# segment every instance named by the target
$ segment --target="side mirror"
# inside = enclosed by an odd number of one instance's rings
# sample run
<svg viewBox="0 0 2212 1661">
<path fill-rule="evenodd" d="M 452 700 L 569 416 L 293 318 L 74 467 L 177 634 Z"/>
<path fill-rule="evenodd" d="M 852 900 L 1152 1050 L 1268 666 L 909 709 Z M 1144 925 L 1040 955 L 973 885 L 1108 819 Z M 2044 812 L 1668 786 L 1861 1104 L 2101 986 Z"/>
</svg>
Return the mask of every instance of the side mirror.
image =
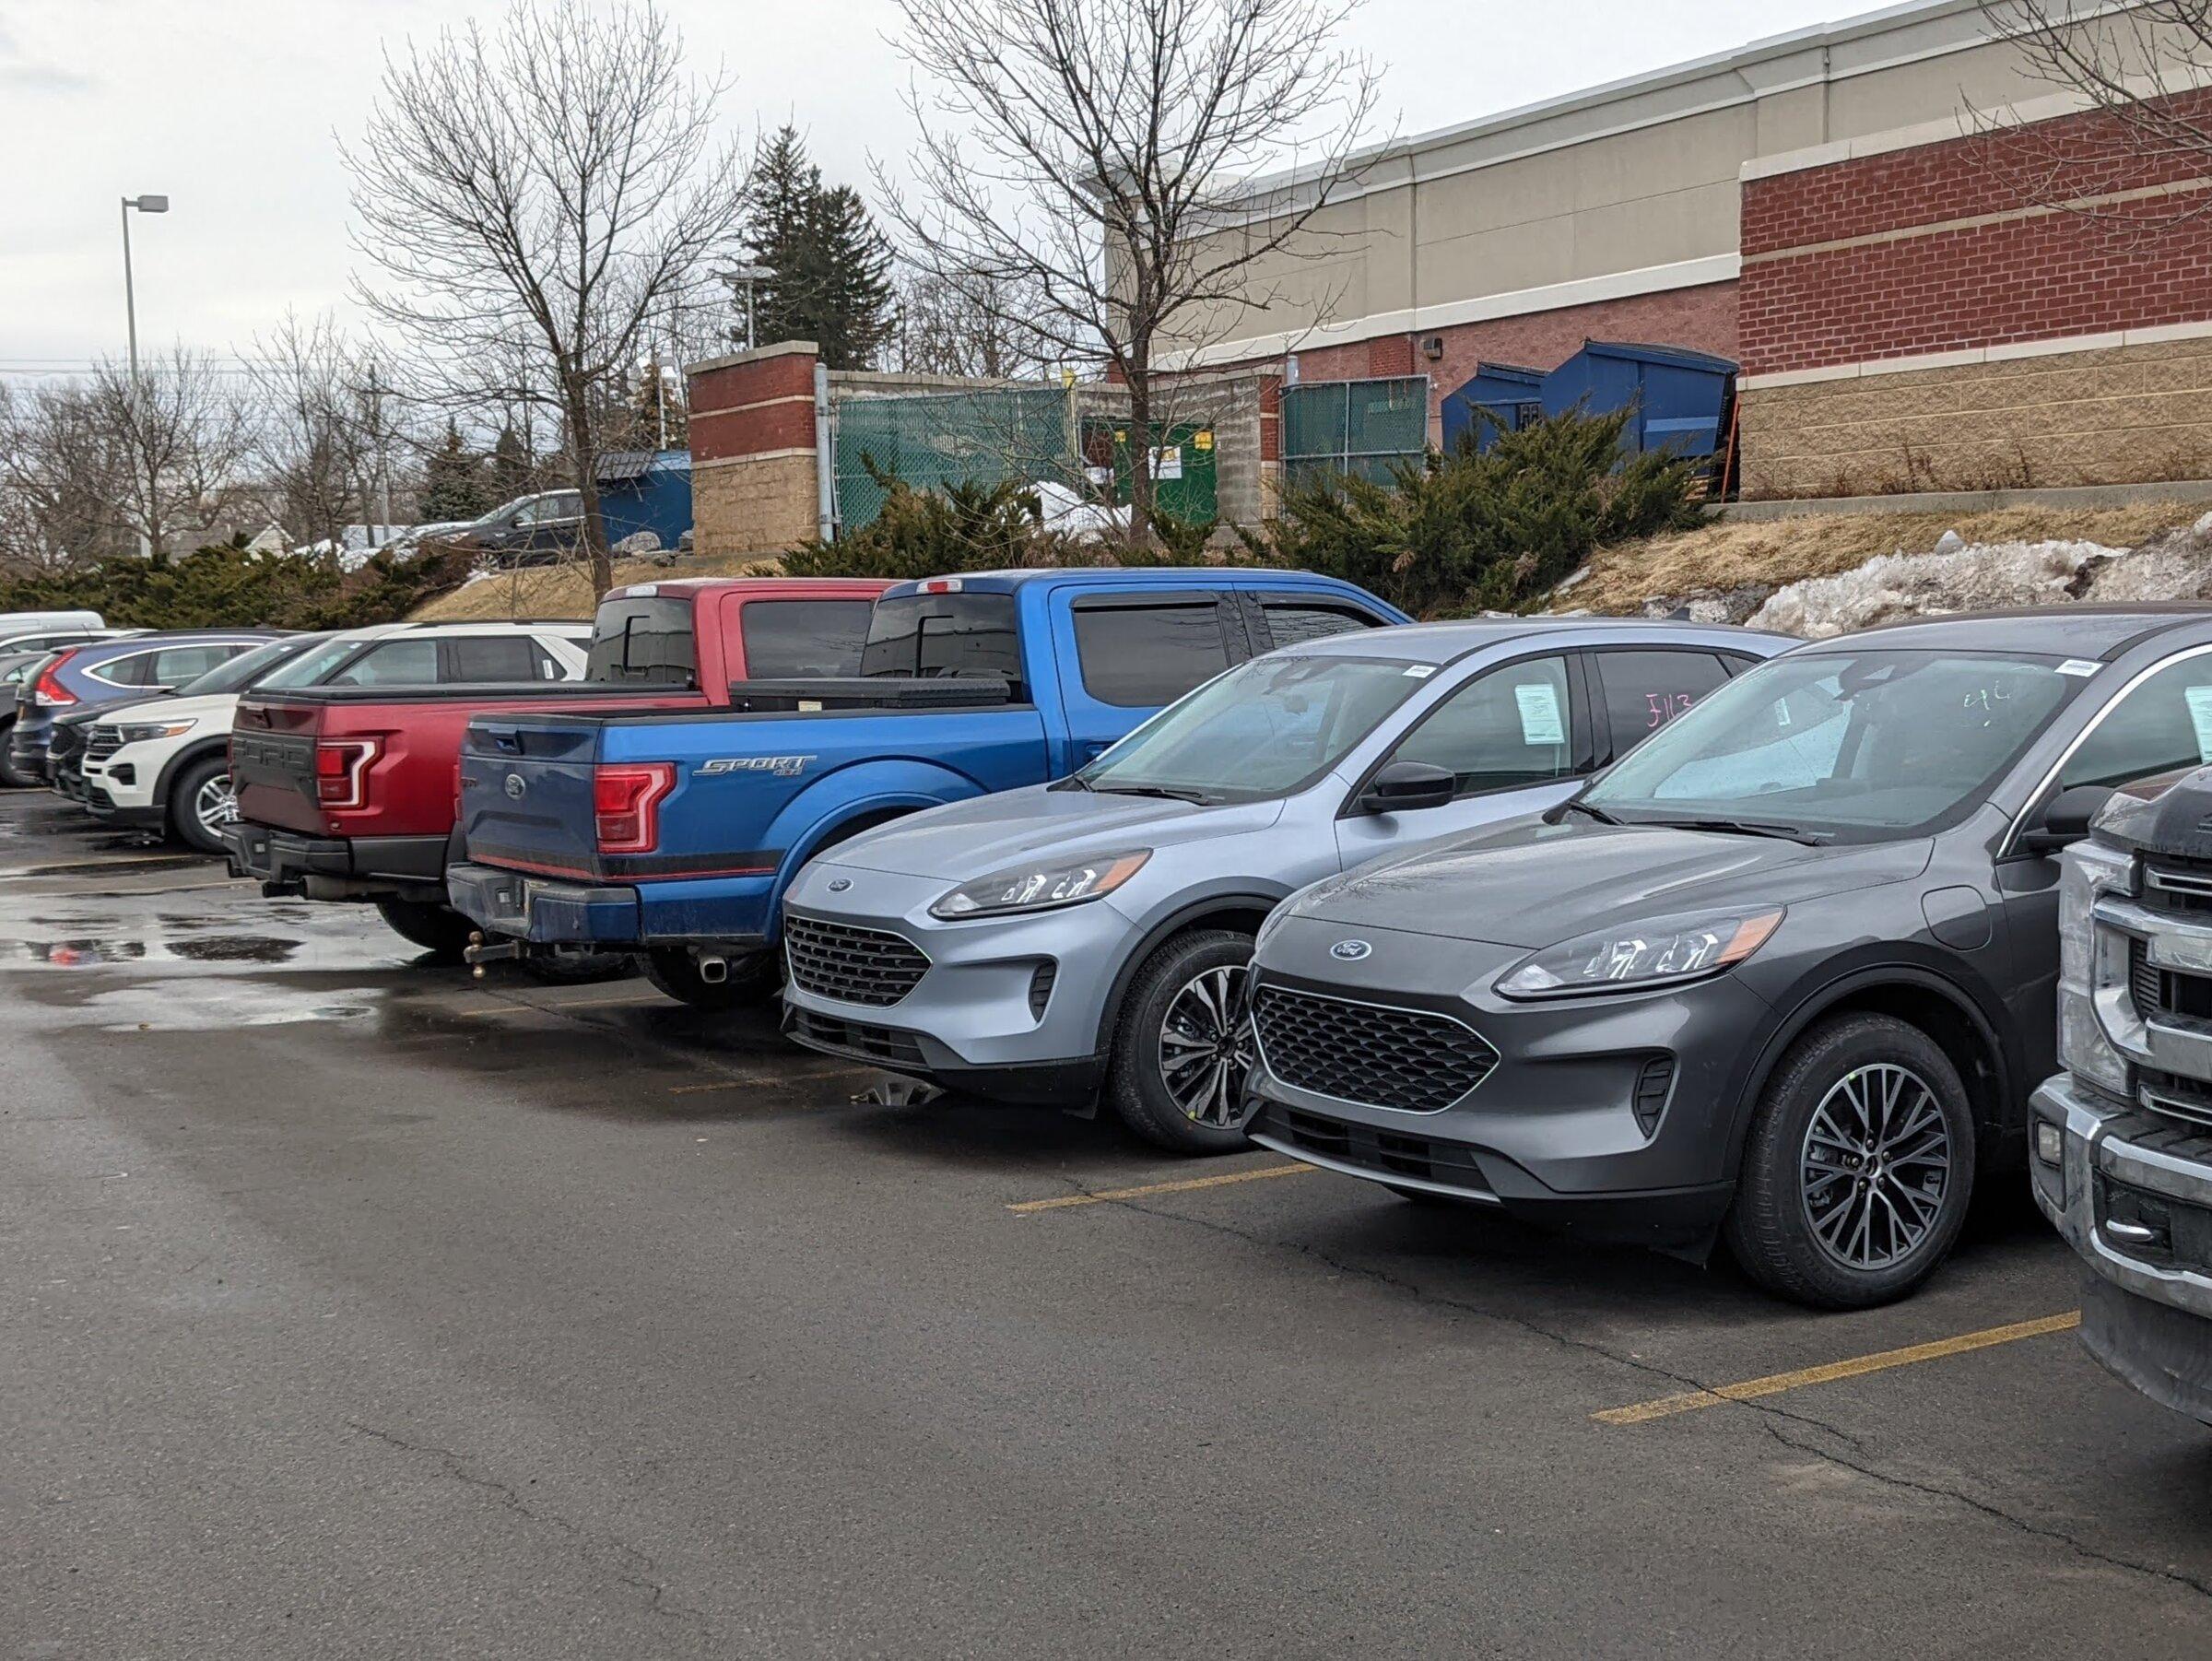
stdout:
<svg viewBox="0 0 2212 1661">
<path fill-rule="evenodd" d="M 1428 763 L 1397 760 L 1385 765 L 1375 773 L 1355 804 L 1359 812 L 1375 814 L 1401 812 L 1446 806 L 1457 795 L 1457 776 L 1452 771 Z"/>
<path fill-rule="evenodd" d="M 2092 819 L 2112 794 L 2109 786 L 2079 785 L 2062 791 L 2048 802 L 2040 815 L 2020 838 L 2019 846 L 2036 854 L 2052 854 L 2088 836 Z"/>
</svg>

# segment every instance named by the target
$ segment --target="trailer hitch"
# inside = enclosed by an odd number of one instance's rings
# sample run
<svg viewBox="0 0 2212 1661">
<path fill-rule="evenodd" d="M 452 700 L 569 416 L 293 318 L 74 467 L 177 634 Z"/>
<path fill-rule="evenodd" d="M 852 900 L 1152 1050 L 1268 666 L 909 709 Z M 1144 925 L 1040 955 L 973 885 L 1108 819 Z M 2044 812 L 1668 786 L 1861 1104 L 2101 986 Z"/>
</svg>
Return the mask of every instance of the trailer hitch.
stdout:
<svg viewBox="0 0 2212 1661">
<path fill-rule="evenodd" d="M 488 942 L 482 930 L 471 933 L 469 943 L 463 951 L 464 960 L 472 966 L 474 976 L 480 979 L 485 975 L 485 964 L 495 961 L 518 960 L 529 955 L 527 946 L 524 941 L 511 939 L 498 942 Z"/>
</svg>

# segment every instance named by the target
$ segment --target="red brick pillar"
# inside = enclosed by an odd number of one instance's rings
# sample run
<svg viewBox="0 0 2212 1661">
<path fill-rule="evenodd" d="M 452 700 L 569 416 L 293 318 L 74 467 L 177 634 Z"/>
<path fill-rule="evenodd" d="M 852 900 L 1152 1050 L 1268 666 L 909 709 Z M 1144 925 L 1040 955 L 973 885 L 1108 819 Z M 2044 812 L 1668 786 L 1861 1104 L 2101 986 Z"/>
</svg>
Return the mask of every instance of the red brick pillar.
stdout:
<svg viewBox="0 0 2212 1661">
<path fill-rule="evenodd" d="M 814 386 L 819 348 L 812 342 L 785 342 L 687 366 L 696 552 L 739 556 L 781 552 L 817 535 L 818 498 Z"/>
</svg>

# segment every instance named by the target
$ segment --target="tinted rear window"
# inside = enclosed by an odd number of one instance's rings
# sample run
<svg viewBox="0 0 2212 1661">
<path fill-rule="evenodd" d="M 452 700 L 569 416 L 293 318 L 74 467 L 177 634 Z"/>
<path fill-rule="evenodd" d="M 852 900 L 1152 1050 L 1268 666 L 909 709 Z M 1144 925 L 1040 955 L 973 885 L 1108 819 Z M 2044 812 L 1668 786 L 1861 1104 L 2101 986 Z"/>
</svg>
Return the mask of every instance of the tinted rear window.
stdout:
<svg viewBox="0 0 2212 1661">
<path fill-rule="evenodd" d="M 693 626 L 693 603 L 687 597 L 617 597 L 603 602 L 596 614 L 584 678 L 593 681 L 638 681 L 690 686 L 696 683 L 697 662 Z"/>
<path fill-rule="evenodd" d="M 449 642 L 451 677 L 460 683 L 502 683 L 528 681 L 540 678 L 535 642 L 523 635 L 454 637 Z"/>
<path fill-rule="evenodd" d="M 752 600 L 741 607 L 740 619 L 747 677 L 754 679 L 852 676 L 857 672 L 868 630 L 873 603 L 865 600 Z"/>
<path fill-rule="evenodd" d="M 1159 708 L 1172 702 L 1230 666 L 1218 604 L 1077 607 L 1074 622 L 1081 677 L 1086 689 L 1101 702 L 1119 707 Z"/>
<path fill-rule="evenodd" d="M 1024 700 L 1014 596 L 995 594 L 957 594 L 949 595 L 912 595 L 875 603 L 860 671 L 865 677 L 1001 677 L 1010 683 L 1016 701 Z"/>
</svg>

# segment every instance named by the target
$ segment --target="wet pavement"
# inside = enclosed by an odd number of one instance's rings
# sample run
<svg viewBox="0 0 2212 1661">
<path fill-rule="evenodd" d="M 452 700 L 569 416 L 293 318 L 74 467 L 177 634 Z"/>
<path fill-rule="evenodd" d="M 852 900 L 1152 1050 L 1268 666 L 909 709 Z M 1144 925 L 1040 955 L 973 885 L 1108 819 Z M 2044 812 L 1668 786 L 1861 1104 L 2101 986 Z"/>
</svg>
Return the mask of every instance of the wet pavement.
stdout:
<svg viewBox="0 0 2212 1661">
<path fill-rule="evenodd" d="M 558 987 L 424 965 L 366 909 L 267 901 L 207 864 L 95 832 L 51 796 L 0 799 L 0 1656 L 1045 1655 L 2174 1655 L 2212 1654 L 2212 1438 L 2107 1379 L 2059 1322 L 2076 1304 L 2072 1261 L 2018 1196 L 1986 1205 L 1952 1266 L 1912 1303 L 1865 1314 L 1818 1316 L 1765 1301 L 1726 1270 L 1590 1249 L 1252 1154 L 1194 1165 L 1162 1159 L 1100 1124 L 953 1101 L 898 1106 L 869 1096 L 878 1077 L 783 1048 L 767 1017 L 702 1018 L 631 979 Z"/>
</svg>

